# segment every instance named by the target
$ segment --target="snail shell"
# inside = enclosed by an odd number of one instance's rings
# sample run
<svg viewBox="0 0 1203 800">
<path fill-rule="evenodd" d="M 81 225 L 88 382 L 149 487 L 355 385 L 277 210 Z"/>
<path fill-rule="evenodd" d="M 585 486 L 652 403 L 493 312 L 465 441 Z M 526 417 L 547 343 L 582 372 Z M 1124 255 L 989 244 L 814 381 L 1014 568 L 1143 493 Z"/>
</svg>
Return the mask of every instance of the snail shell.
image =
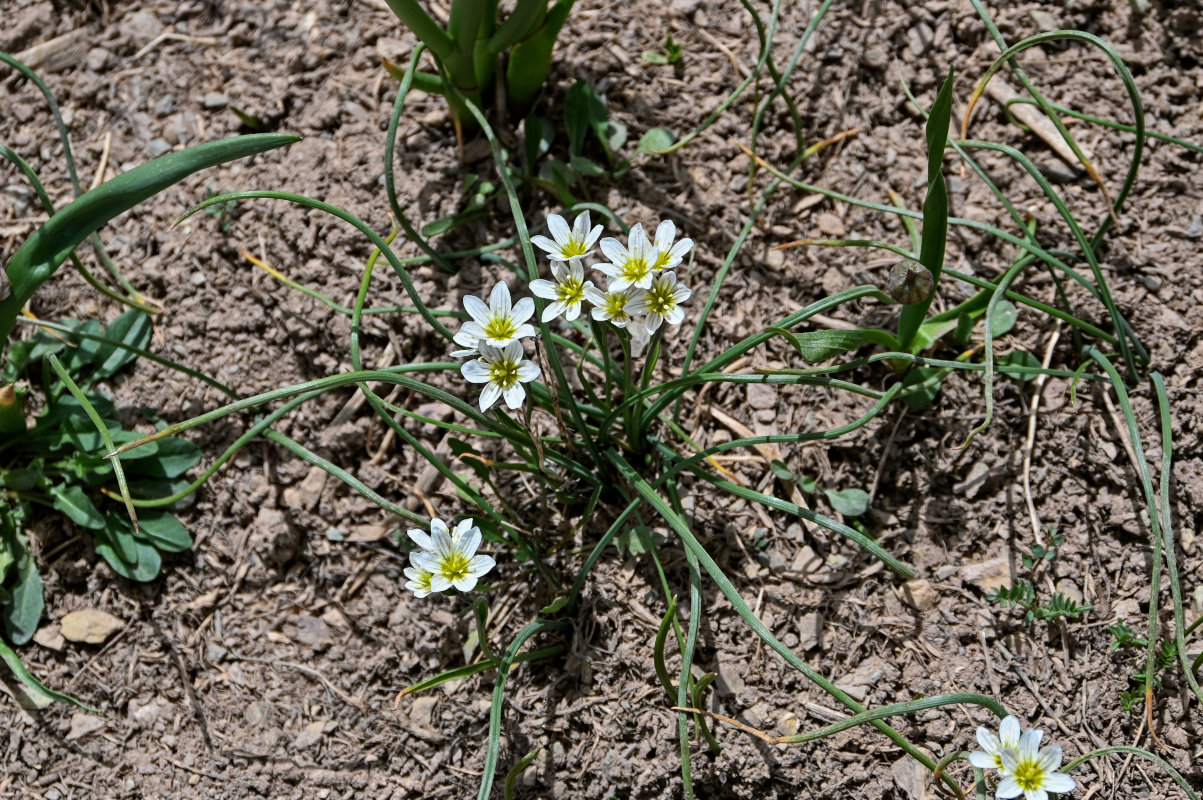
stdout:
<svg viewBox="0 0 1203 800">
<path fill-rule="evenodd" d="M 904 260 L 899 262 L 891 269 L 888 282 L 887 291 L 895 300 L 904 305 L 915 305 L 923 302 L 931 296 L 934 288 L 934 280 L 930 270 L 917 262 L 909 260 Z"/>
</svg>

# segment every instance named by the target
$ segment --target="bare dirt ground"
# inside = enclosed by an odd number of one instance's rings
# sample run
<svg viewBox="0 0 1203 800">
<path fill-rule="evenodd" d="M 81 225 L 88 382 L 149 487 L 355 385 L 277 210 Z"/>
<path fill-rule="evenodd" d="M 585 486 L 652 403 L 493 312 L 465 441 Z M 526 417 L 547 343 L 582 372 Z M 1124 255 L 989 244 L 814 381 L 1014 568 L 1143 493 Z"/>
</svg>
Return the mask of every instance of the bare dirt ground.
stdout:
<svg viewBox="0 0 1203 800">
<path fill-rule="evenodd" d="M 462 599 L 416 600 L 403 589 L 403 558 L 385 535 L 398 525 L 336 481 L 262 441 L 247 448 L 182 512 L 197 542 L 149 586 L 118 579 L 63 518 L 39 520 L 33 538 L 46 580 L 46 642 L 22 648 L 22 657 L 48 683 L 103 709 L 97 716 L 59 705 L 36 714 L 0 707 L 0 796 L 27 798 L 444 798 L 472 796 L 479 784 L 492 680 L 481 676 L 393 703 L 401 688 L 461 662 L 470 622 Z M 952 450 L 984 413 L 979 380 L 951 380 L 933 407 L 888 415 L 836 443 L 785 450 L 786 464 L 828 486 L 872 489 L 867 530 L 927 582 L 915 592 L 845 542 L 695 487 L 688 500 L 701 539 L 777 637 L 871 706 L 957 690 L 991 694 L 1074 756 L 1104 744 L 1151 744 L 1140 714 L 1124 714 L 1118 697 L 1141 660 L 1130 651 L 1110 652 L 1107 626 L 1120 619 L 1140 631 L 1149 605 L 1150 530 L 1123 439 L 1099 392 L 1070 407 L 1066 381 L 1046 383 L 1029 473 L 1039 521 L 1067 538 L 1038 589 L 1081 597 L 1093 610 L 1064 626 L 1029 625 L 985 600 L 987 590 L 1016 576 L 1033 539 L 1021 483 L 1032 386 L 1000 381 L 996 423 L 967 450 Z M 107 151 L 107 177 L 166 150 L 239 132 L 231 104 L 305 138 L 297 145 L 189 179 L 103 231 L 129 280 L 166 307 L 156 324 L 154 348 L 248 394 L 349 369 L 348 320 L 250 266 L 240 247 L 344 304 L 352 300 L 369 245 L 339 222 L 278 203 L 239 204 L 228 231 L 203 214 L 172 231 L 169 222 L 211 190 L 277 188 L 320 197 L 388 230 L 380 151 L 396 86 L 379 68 L 380 54 L 402 61 L 416 44 L 380 2 L 0 2 L 0 48 L 13 53 L 79 30 L 69 57 L 41 69 L 63 105 L 86 183 Z M 513 672 L 503 728 L 502 769 L 537 745 L 544 749 L 519 783 L 520 797 L 681 797 L 675 718 L 653 676 L 651 642 L 666 603 L 648 558 L 612 553 L 589 580 L 569 656 Z M 810 143 L 852 128 L 863 129 L 805 165 L 804 180 L 884 203 L 891 188 L 916 209 L 925 190 L 923 123 L 900 90 L 899 75 L 927 105 L 952 62 L 959 71 L 954 118 L 997 51 L 968 2 L 893 3 L 858 0 L 834 5 L 790 81 Z M 1100 254 L 1119 302 L 1166 378 L 1175 413 L 1174 513 L 1186 596 L 1202 585 L 1203 451 L 1198 436 L 1203 348 L 1203 202 L 1197 153 L 1151 142 L 1136 190 Z M 653 126 L 688 132 L 756 65 L 757 40 L 750 16 L 735 4 L 680 0 L 645 7 L 581 0 L 567 25 L 542 110 L 552 116 L 573 80 L 589 80 L 636 137 Z M 889 261 L 860 250 L 769 249 L 794 238 L 842 235 L 906 243 L 896 219 L 784 189 L 777 192 L 726 283 L 701 350 L 712 353 L 785 312 L 860 282 L 884 283 Z M 748 161 L 732 142 L 745 140 L 757 98 L 748 93 L 692 145 L 665 159 L 642 158 L 622 181 L 591 183 L 588 197 L 647 225 L 667 216 L 698 243 L 690 283 L 701 298 L 749 212 Z M 1008 41 L 1048 28 L 1085 28 L 1111 42 L 1133 70 L 1152 129 L 1203 142 L 1203 11 L 1194 3 L 1157 2 L 1140 18 L 1123 1 L 1010 5 L 994 13 Z M 892 744 L 861 729 L 805 746 L 772 746 L 720 726 L 721 754 L 694 756 L 699 797 L 933 798 Z M 718 593 L 708 588 L 698 665 L 721 674 L 714 709 L 769 731 L 809 730 L 832 719 L 829 699 L 760 645 Z M 388 495 L 421 506 L 412 489 L 423 467 L 364 409 L 332 426 L 350 390 L 312 403 L 279 427 Z M 723 386 L 698 402 L 694 427 L 707 445 L 738 435 L 723 415 L 761 432 L 829 429 L 863 414 L 866 404 L 815 389 Z M 415 94 L 400 125 L 399 192 L 411 216 L 429 222 L 464 202 L 453 130 L 442 99 Z M 1132 114 L 1104 57 L 1077 47 L 1048 45 L 1026 52 L 1021 63 L 1054 101 L 1122 121 Z M 59 202 L 70 193 L 50 118 L 33 88 L 0 73 L 0 140 L 27 156 Z M 221 404 L 218 392 L 143 362 L 110 388 L 132 422 L 144 406 L 173 421 Z M 1167 681 L 1153 715 L 1165 759 L 1203 786 L 1201 719 L 1185 688 Z M 1100 192 L 984 100 L 972 135 L 1016 144 L 1043 166 L 1080 213 L 1100 214 Z M 1080 797 L 1178 797 L 1167 778 L 1142 763 L 1102 759 L 1076 771 Z M 937 756 L 971 745 L 984 713 L 954 707 L 898 719 L 900 730 Z M 372 318 L 365 341 L 368 364 L 391 342 L 398 361 L 440 358 L 444 347 L 412 314 Z M 120 312 L 65 268 L 34 299 L 42 318 L 112 317 Z M 433 306 L 450 309 L 508 271 L 470 261 L 454 277 L 420 266 L 414 281 Z M 512 559 L 497 553 L 504 586 L 490 597 L 502 643 L 539 609 Z M 1017 206 L 1035 215 L 1051 246 L 1074 247 L 1034 183 L 1001 161 L 984 159 Z M 101 647 L 55 641 L 56 620 L 78 608 L 104 608 L 128 624 Z M 0 199 L 0 256 L 12 252 L 41 212 L 10 169 Z M 1014 254 L 960 229 L 950 236 L 949 265 L 996 277 Z M 1074 128 L 1114 186 L 1131 151 L 1131 135 L 1082 125 Z M 1000 222 L 1003 212 L 977 180 L 948 169 L 953 214 Z M 1026 310 L 1001 346 L 1043 354 L 1054 329 L 1049 319 Z M 438 240 L 444 251 L 477 246 L 510 236 L 506 211 Z M 782 65 L 818 3 L 785 2 L 773 57 Z M 794 156 L 787 117 L 771 114 L 759 152 L 781 166 Z M 212 458 L 237 437 L 247 420 L 234 418 L 192 435 Z M 686 51 L 678 71 L 638 60 L 670 32 Z M 1134 395 L 1150 460 L 1157 463 L 1156 419 L 1145 388 Z M 762 459 L 727 464 L 751 485 L 772 489 L 772 474 Z M 434 485 L 425 493 L 444 518 L 459 510 L 453 487 Z M 746 366 L 797 366 L 789 347 L 775 344 Z M 376 304 L 405 302 L 397 280 L 378 270 Z M 528 197 L 530 220 L 559 209 L 549 196 Z M 869 307 L 841 309 L 842 320 L 884 324 Z M 684 559 L 665 548 L 670 579 L 685 587 Z M 1023 291 L 1050 300 L 1052 282 L 1033 274 Z M 1077 366 L 1070 339 L 1063 334 L 1053 363 Z M 684 354 L 684 332 L 668 346 L 668 362 Z M 435 446 L 440 432 L 411 428 Z"/>
</svg>

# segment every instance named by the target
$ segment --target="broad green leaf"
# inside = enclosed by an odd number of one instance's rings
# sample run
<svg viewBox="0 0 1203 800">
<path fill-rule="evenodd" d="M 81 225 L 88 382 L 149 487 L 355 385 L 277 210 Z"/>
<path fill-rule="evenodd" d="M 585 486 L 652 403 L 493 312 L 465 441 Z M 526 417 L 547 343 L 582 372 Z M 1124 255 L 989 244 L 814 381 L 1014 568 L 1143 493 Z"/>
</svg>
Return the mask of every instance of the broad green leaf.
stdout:
<svg viewBox="0 0 1203 800">
<path fill-rule="evenodd" d="M 128 456 L 121 459 L 128 475 L 161 479 L 173 479 L 181 476 L 200 461 L 202 456 L 201 450 L 190 441 L 177 437 L 167 437 L 154 442 L 157 447 L 146 457 L 136 458 L 142 448 L 137 448 L 128 452 Z"/>
<path fill-rule="evenodd" d="M 152 328 L 150 316 L 144 312 L 136 309 L 130 309 L 122 314 L 106 327 L 104 334 L 106 338 L 134 348 L 145 349 L 150 343 Z M 102 343 L 93 359 L 96 369 L 93 378 L 100 379 L 109 377 L 136 358 L 136 354 L 122 347 L 114 345 Z"/>
<path fill-rule="evenodd" d="M 142 582 L 153 580 L 159 574 L 161 567 L 161 558 L 155 546 L 136 540 L 128 521 L 114 515 L 109 515 L 110 524 L 103 529 L 96 532 L 96 552 L 103 557 L 118 574 L 130 580 Z"/>
<path fill-rule="evenodd" d="M 931 271 L 937 292 L 944 263 L 948 223 L 947 189 L 942 172 L 944 153 L 947 143 L 952 107 L 952 91 L 955 72 L 950 68 L 948 75 L 932 106 L 925 128 L 928 156 L 928 187 L 923 206 L 923 221 L 919 262 Z M 916 334 L 927 313 L 936 290 L 932 296 L 918 304 L 905 306 L 901 312 L 898 337 L 903 349 L 910 351 Z"/>
<path fill-rule="evenodd" d="M 4 608 L 4 626 L 10 641 L 16 645 L 23 645 L 31 639 L 36 631 L 44 609 L 43 592 L 43 581 L 37 569 L 37 565 L 27 552 L 23 552 L 17 562 L 17 583 L 11 588 L 9 604 Z"/>
<path fill-rule="evenodd" d="M 805 494 L 813 494 L 818 487 L 817 483 L 817 479 L 802 475 L 797 475 L 797 485 Z"/>
<path fill-rule="evenodd" d="M 1019 372 L 1008 368 L 1017 366 L 1039 368 L 1042 364 L 1033 354 L 1022 350 L 1017 350 L 997 360 L 997 365 L 1001 373 L 1021 382 L 1025 382 L 1035 378 L 1036 374 Z"/>
<path fill-rule="evenodd" d="M 801 355 L 804 360 L 811 364 L 819 363 L 835 356 L 868 344 L 877 344 L 889 350 L 898 349 L 898 343 L 894 336 L 886 331 L 877 329 L 837 330 L 822 330 L 797 334 L 781 328 L 774 327 L 769 329 L 787 339 Z"/>
<path fill-rule="evenodd" d="M 667 128 L 657 127 L 649 130 L 641 137 L 636 149 L 639 152 L 653 154 L 657 151 L 665 150 L 675 142 L 675 136 Z"/>
<path fill-rule="evenodd" d="M 845 516 L 854 517 L 862 515 L 868 509 L 869 497 L 868 493 L 858 488 L 848 488 L 841 490 L 824 489 L 825 494 L 834 509 Z"/>
<path fill-rule="evenodd" d="M 593 161 L 582 156 L 573 155 L 570 158 L 569 166 L 580 175 L 584 177 L 595 177 L 605 174 L 605 169 Z"/>
<path fill-rule="evenodd" d="M 162 157 L 129 170 L 87 192 L 59 210 L 41 227 L 28 237 L 9 259 L 4 268 L 11 283 L 9 295 L 0 300 L 0 342 L 7 339 L 17 315 L 38 288 L 69 256 L 81 242 L 107 222 L 193 173 L 205 168 L 293 143 L 299 137 L 283 134 L 257 134 L 201 144 Z"/>
<path fill-rule="evenodd" d="M 481 481 L 487 480 L 490 476 L 490 469 L 479 452 L 469 444 L 459 439 L 453 437 L 448 439 L 448 446 L 451 451 L 460 461 L 471 469 Z"/>
<path fill-rule="evenodd" d="M 911 347 L 911 352 L 917 354 L 931 347 L 942 337 L 957 327 L 957 320 L 926 321 L 920 326 Z"/>
<path fill-rule="evenodd" d="M 540 610 L 539 616 L 549 616 L 558 612 L 564 608 L 569 603 L 569 597 L 565 595 L 556 597 L 551 603 Z"/>
<path fill-rule="evenodd" d="M 940 383 L 938 382 L 933 385 L 921 391 L 901 396 L 903 401 L 909 408 L 922 408 L 933 402 L 940 391 Z M 941 368 L 933 367 L 919 367 L 909 371 L 903 380 L 904 387 L 910 387 L 922 383 L 933 376 L 941 372 Z"/>
<path fill-rule="evenodd" d="M 569 153 L 580 156 L 587 132 L 608 120 L 608 113 L 602 100 L 586 81 L 578 81 L 568 90 L 564 103 L 564 117 L 569 136 Z"/>
<path fill-rule="evenodd" d="M 59 485 L 51 488 L 50 493 L 53 498 L 53 507 L 68 517 L 79 526 L 95 530 L 105 527 L 105 518 L 97 509 L 85 492 L 78 486 L 69 486 Z"/>
<path fill-rule="evenodd" d="M 991 328 L 991 334 L 994 338 L 998 338 L 1009 332 L 1014 326 L 1017 320 L 1018 312 L 1014 304 L 1005 299 L 1001 299 L 997 305 L 990 320 Z"/>
<path fill-rule="evenodd" d="M 139 531 L 135 536 L 165 552 L 180 552 L 191 547 L 193 541 L 187 529 L 174 515 L 164 512 L 143 511 L 139 515 Z"/>
<path fill-rule="evenodd" d="M 794 480 L 794 474 L 781 460 L 773 459 L 769 464 L 771 470 L 778 479 L 787 482 Z"/>
<path fill-rule="evenodd" d="M 620 122 L 608 120 L 601 127 L 599 134 L 608 147 L 611 153 L 620 148 L 625 144 L 628 138 L 628 129 L 626 125 Z"/>
<path fill-rule="evenodd" d="M 554 140 L 555 130 L 551 122 L 545 118 L 532 114 L 526 117 L 523 122 L 524 148 L 526 169 L 528 173 L 533 173 L 537 160 L 549 151 Z"/>
</svg>

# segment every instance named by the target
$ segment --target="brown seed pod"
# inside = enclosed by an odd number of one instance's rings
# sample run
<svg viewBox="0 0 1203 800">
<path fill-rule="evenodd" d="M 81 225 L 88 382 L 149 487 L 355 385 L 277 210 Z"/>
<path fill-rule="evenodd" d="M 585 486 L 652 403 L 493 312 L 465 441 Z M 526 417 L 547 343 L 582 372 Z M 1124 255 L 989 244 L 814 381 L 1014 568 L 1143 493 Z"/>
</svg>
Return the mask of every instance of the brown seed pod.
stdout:
<svg viewBox="0 0 1203 800">
<path fill-rule="evenodd" d="M 901 304 L 908 305 L 918 304 L 928 299 L 932 294 L 934 287 L 934 280 L 930 270 L 917 262 L 909 260 L 904 260 L 897 263 L 890 272 L 887 288 L 888 293 Z"/>
</svg>

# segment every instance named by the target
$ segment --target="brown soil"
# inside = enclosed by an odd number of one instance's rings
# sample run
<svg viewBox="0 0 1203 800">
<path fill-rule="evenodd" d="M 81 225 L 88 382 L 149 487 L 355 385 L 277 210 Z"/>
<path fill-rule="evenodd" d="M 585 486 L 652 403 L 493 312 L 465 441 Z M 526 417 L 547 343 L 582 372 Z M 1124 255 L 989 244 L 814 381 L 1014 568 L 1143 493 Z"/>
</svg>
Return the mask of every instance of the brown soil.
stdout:
<svg viewBox="0 0 1203 800">
<path fill-rule="evenodd" d="M 403 556 L 384 534 L 398 526 L 362 498 L 273 445 L 248 446 L 183 512 L 198 543 L 148 586 L 119 580 L 62 518 L 40 519 L 33 534 L 46 580 L 47 628 L 72 609 L 102 608 L 129 622 L 104 645 L 25 646 L 21 657 L 48 683 L 103 709 L 95 716 L 62 705 L 31 714 L 5 706 L 0 794 L 7 797 L 234 798 L 467 797 L 478 789 L 493 680 L 483 675 L 393 703 L 400 688 L 462 662 L 470 620 L 463 599 L 416 600 L 403 589 Z M 992 579 L 1013 577 L 1034 540 L 1021 483 L 1032 386 L 1000 381 L 995 424 L 967 450 L 952 449 L 983 414 L 980 380 L 950 380 L 935 406 L 886 416 L 832 444 L 784 449 L 785 463 L 829 486 L 875 489 L 866 529 L 929 584 L 914 591 L 841 539 L 693 487 L 688 502 L 698 535 L 772 631 L 819 670 L 877 705 L 957 690 L 987 693 L 1075 755 L 1106 744 L 1151 744 L 1139 714 L 1124 714 L 1117 698 L 1141 660 L 1130 651 L 1110 652 L 1107 626 L 1118 619 L 1142 631 L 1149 603 L 1150 531 L 1122 435 L 1098 391 L 1071 407 L 1065 380 L 1046 383 L 1029 474 L 1039 522 L 1067 536 L 1039 591 L 1079 595 L 1093 610 L 1064 626 L 1028 625 L 984 599 Z M 175 216 L 213 190 L 276 188 L 316 196 L 388 229 L 380 154 L 396 85 L 379 70 L 378 54 L 402 59 L 415 45 L 381 2 L 136 2 L 121 4 L 0 0 L 0 48 L 13 53 L 78 29 L 85 32 L 73 57 L 44 71 L 66 113 L 86 183 L 108 147 L 108 177 L 156 152 L 239 132 L 226 101 L 305 138 L 297 145 L 189 179 L 105 229 L 106 243 L 131 281 L 167 308 L 156 323 L 155 349 L 248 394 L 349 369 L 348 320 L 249 266 L 241 247 L 343 304 L 352 300 L 369 246 L 343 223 L 279 203 L 240 203 L 227 234 L 207 215 L 169 231 Z M 680 797 L 676 721 L 653 675 L 651 641 L 666 604 L 649 559 L 611 552 L 589 579 L 568 658 L 520 667 L 510 678 L 503 725 L 502 770 L 537 745 L 543 752 L 520 782 L 520 797 Z M 893 188 L 913 209 L 922 203 L 925 168 L 921 121 L 900 91 L 899 74 L 926 105 L 952 62 L 958 70 L 956 113 L 997 51 L 968 2 L 863 2 L 833 7 L 789 82 L 810 143 L 855 127 L 863 131 L 807 162 L 803 179 L 878 202 Z M 1196 153 L 1153 141 L 1134 192 L 1101 254 L 1118 300 L 1166 378 L 1175 416 L 1174 510 L 1185 594 L 1202 587 L 1203 449 L 1197 436 L 1203 363 L 1203 206 Z M 734 6 L 687 0 L 640 9 L 581 0 L 563 36 L 543 110 L 551 115 L 573 80 L 589 80 L 636 137 L 652 126 L 689 131 L 746 75 L 758 55 L 752 19 Z M 795 238 L 838 235 L 906 242 L 895 218 L 781 189 L 729 275 L 700 352 L 711 354 L 790 309 L 861 282 L 883 282 L 889 263 L 858 250 L 768 249 Z M 693 144 L 668 159 L 641 159 L 621 182 L 591 184 L 590 195 L 630 221 L 670 217 L 697 242 L 694 314 L 748 213 L 747 160 L 732 143 L 746 138 L 756 99 L 749 93 Z M 1112 43 L 1134 71 L 1151 128 L 1203 142 L 1200 9 L 1158 2 L 1141 18 L 1124 3 L 1078 2 L 1063 8 L 1011 3 L 996 19 L 1010 42 L 1048 25 L 1089 30 Z M 692 759 L 699 797 L 929 797 L 898 749 L 862 728 L 807 746 L 772 746 L 721 726 L 722 754 Z M 769 731 L 808 730 L 830 721 L 833 702 L 760 644 L 709 584 L 697 664 L 721 674 L 713 709 Z M 423 463 L 390 441 L 366 408 L 332 426 L 350 391 L 326 395 L 278 427 L 391 497 L 412 501 Z M 414 94 L 402 122 L 397 167 L 405 210 L 424 222 L 455 211 L 464 200 L 451 123 L 440 98 Z M 774 394 L 719 385 L 697 406 L 696 425 L 708 445 L 737 435 L 713 411 L 760 431 L 826 430 L 863 414 L 865 402 L 796 387 Z M 1048 45 L 1025 53 L 1022 64 L 1055 101 L 1120 121 L 1131 117 L 1106 59 L 1082 48 Z M 17 77 L 2 77 L 0 139 L 32 161 L 57 202 L 70 193 L 43 100 Z M 173 421 L 221 404 L 221 394 L 143 362 L 110 388 L 132 422 L 144 406 Z M 1203 786 L 1199 707 L 1170 679 L 1154 709 L 1161 756 Z M 972 135 L 1015 144 L 1047 168 L 1080 215 L 1097 217 L 1101 193 L 983 100 Z M 1112 757 L 1076 770 L 1081 796 L 1178 797 L 1158 770 Z M 897 719 L 900 731 L 937 756 L 968 747 L 986 712 L 956 706 Z M 391 342 L 398 361 L 439 359 L 444 345 L 413 315 L 388 315 L 367 325 L 367 364 Z M 32 310 L 47 319 L 118 314 L 65 268 L 36 296 Z M 412 271 L 423 298 L 448 310 L 508 271 L 471 261 L 453 278 L 425 266 Z M 1002 189 L 1038 220 L 1050 246 L 1075 247 L 1034 183 L 998 159 L 984 158 Z M 41 213 L 10 170 L 0 200 L 0 254 L 12 253 Z M 539 610 L 539 600 L 510 579 L 491 596 L 494 644 L 504 643 Z M 1014 254 L 960 228 L 949 238 L 949 265 L 995 277 Z M 948 170 L 953 214 L 1002 222 L 997 204 L 977 179 Z M 1115 187 L 1133 137 L 1084 125 L 1075 129 Z M 444 251 L 477 246 L 512 235 L 507 211 L 442 238 Z M 999 347 L 1043 354 L 1054 326 L 1027 310 Z M 784 65 L 817 3 L 785 3 L 774 58 Z M 784 166 L 794 153 L 787 117 L 777 108 L 759 145 L 765 159 Z M 237 437 L 247 420 L 231 418 L 192 435 L 212 458 Z M 678 71 L 638 60 L 670 32 L 687 54 Z M 1157 464 L 1156 420 L 1146 387 L 1134 393 L 1148 457 Z M 765 461 L 727 463 L 750 485 L 774 490 Z M 399 282 L 379 269 L 374 304 L 405 303 Z M 445 518 L 461 509 L 452 487 L 436 484 L 425 494 Z M 775 343 L 745 367 L 797 365 L 789 347 Z M 670 545 L 662 556 L 676 591 L 687 590 L 684 558 Z M 837 311 L 848 322 L 889 324 L 872 306 Z M 1033 273 L 1023 290 L 1050 299 L 1052 282 Z M 1078 364 L 1063 328 L 1054 363 Z M 544 195 L 526 209 L 532 221 L 558 208 Z M 498 552 L 501 579 L 520 578 L 515 561 Z M 684 353 L 684 331 L 668 347 L 669 363 Z M 433 447 L 441 435 L 412 426 Z"/>
</svg>

